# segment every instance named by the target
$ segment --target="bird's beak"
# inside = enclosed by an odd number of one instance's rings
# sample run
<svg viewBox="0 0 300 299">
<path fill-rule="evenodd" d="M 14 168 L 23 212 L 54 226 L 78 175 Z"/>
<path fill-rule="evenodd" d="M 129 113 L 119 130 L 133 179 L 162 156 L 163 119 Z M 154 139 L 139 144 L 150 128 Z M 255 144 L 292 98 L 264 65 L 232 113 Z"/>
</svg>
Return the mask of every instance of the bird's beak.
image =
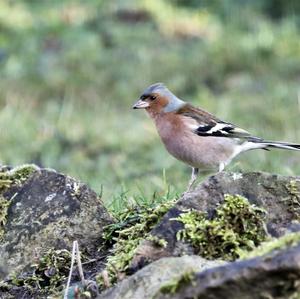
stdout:
<svg viewBox="0 0 300 299">
<path fill-rule="evenodd" d="M 143 109 L 149 107 L 149 103 L 145 101 L 141 100 L 138 100 L 133 106 L 132 108 L 135 109 Z"/>
</svg>

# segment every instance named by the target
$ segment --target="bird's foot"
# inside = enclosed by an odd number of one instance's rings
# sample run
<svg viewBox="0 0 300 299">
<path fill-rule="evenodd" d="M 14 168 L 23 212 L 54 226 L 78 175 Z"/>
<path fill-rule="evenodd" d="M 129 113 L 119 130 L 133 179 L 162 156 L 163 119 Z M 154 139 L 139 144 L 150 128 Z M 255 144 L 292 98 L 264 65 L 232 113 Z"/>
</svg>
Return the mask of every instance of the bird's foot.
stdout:
<svg viewBox="0 0 300 299">
<path fill-rule="evenodd" d="M 186 192 L 190 192 L 194 190 L 195 188 L 194 184 L 196 180 L 193 180 L 189 182 L 188 187 L 186 191 Z"/>
<path fill-rule="evenodd" d="M 199 169 L 197 168 L 193 168 L 192 170 L 192 174 L 189 182 L 187 190 L 181 195 L 184 196 L 188 193 L 194 190 L 194 188 L 193 187 L 198 175 Z"/>
<path fill-rule="evenodd" d="M 196 180 L 196 178 L 192 178 L 189 182 L 187 189 L 182 194 L 182 196 L 184 196 L 188 193 L 194 191 L 195 187 L 194 184 Z"/>
</svg>

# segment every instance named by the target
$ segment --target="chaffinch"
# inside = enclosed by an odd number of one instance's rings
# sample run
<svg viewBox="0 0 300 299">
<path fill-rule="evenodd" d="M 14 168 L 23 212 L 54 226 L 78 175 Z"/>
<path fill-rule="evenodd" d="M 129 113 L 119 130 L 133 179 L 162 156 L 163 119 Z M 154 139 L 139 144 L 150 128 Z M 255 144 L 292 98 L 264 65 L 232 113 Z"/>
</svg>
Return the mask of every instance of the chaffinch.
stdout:
<svg viewBox="0 0 300 299">
<path fill-rule="evenodd" d="M 204 172 L 221 171 L 240 153 L 255 149 L 263 149 L 267 150 L 274 148 L 293 150 L 300 150 L 300 144 L 294 144 L 285 142 L 269 141 L 253 136 L 248 132 L 230 123 L 222 121 L 213 115 L 182 100 L 177 97 L 162 83 L 156 83 L 145 89 L 138 101 L 134 104 L 133 109 L 145 109 L 149 115 L 154 121 L 158 132 L 168 152 L 176 158 L 192 167 L 192 174 L 188 189 L 190 189 L 197 177 L 199 171 Z"/>
</svg>

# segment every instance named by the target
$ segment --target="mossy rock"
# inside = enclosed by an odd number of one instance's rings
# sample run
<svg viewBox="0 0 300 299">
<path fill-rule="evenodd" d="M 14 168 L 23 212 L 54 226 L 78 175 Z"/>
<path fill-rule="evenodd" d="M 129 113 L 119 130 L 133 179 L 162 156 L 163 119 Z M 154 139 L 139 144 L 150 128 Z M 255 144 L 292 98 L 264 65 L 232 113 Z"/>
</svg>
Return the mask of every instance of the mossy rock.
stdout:
<svg viewBox="0 0 300 299">
<path fill-rule="evenodd" d="M 4 278 L 8 273 L 26 270 L 49 250 L 71 250 L 73 241 L 78 240 L 81 251 L 88 257 L 94 257 L 101 243 L 101 238 L 103 227 L 113 222 L 111 218 L 104 207 L 99 196 L 86 185 L 79 182 L 72 178 L 48 169 L 41 169 L 32 165 L 26 165 L 15 169 L 3 168 L 0 172 L 0 202 L 4 207 L 0 214 L 0 227 L 1 231 L 0 248 L 0 277 Z"/>
<path fill-rule="evenodd" d="M 265 216 L 265 210 L 250 204 L 247 199 L 239 195 L 230 195 L 226 194 L 224 197 L 224 202 L 218 206 L 212 216 L 207 212 L 203 212 L 195 210 L 191 210 L 181 214 L 176 220 L 180 221 L 184 226 L 182 230 L 178 231 L 177 236 L 177 240 L 181 240 L 190 243 L 197 254 L 211 260 L 220 258 L 226 260 L 234 260 L 240 257 L 241 250 L 247 251 L 251 251 L 263 241 L 267 239 L 268 235 L 266 231 L 264 222 Z"/>
<path fill-rule="evenodd" d="M 189 280 L 185 279 L 183 283 L 176 285 L 172 288 L 168 288 L 167 285 L 162 287 L 155 297 L 155 299 L 180 299 L 184 298 L 213 299 L 260 299 L 264 298 L 285 299 L 299 299 L 300 289 L 299 283 L 300 279 L 300 233 L 292 234 L 288 237 L 283 237 L 277 241 L 271 241 L 271 244 L 266 243 L 261 247 L 262 253 L 256 257 L 240 260 L 193 274 Z M 266 253 L 263 246 L 270 250 Z"/>
<path fill-rule="evenodd" d="M 153 228 L 175 203 L 174 199 L 166 202 L 141 205 L 123 210 L 118 216 L 116 214 L 117 222 L 105 227 L 103 235 L 104 240 L 112 245 L 109 256 L 107 257 L 104 271 L 97 276 L 97 281 L 101 289 L 108 287 L 127 276 L 131 274 L 130 264 L 137 248 L 142 240 L 150 240 L 158 247 L 163 247 L 167 246 L 166 241 L 151 235 L 150 232 Z M 105 279 L 103 273 L 107 274 Z"/>
<path fill-rule="evenodd" d="M 233 262 L 226 262 L 218 260 L 210 261 L 194 255 L 178 257 L 168 257 L 162 258 L 144 267 L 131 276 L 126 278 L 110 289 L 101 294 L 96 299 L 181 299 L 185 298 L 214 299 L 260 299 L 264 298 L 285 299 L 298 299 L 300 292 L 300 232 L 295 232 L 283 236 L 279 238 L 264 242 L 252 252 L 244 252 L 243 258 Z"/>
<path fill-rule="evenodd" d="M 177 257 L 163 258 L 147 266 L 133 275 L 123 280 L 113 288 L 106 291 L 101 294 L 97 299 L 146 299 L 155 298 L 155 294 L 159 294 L 161 289 L 166 292 L 172 292 L 177 290 L 178 286 L 185 282 L 191 275 L 193 273 L 199 272 L 215 266 L 223 264 L 223 262 L 217 261 L 208 261 L 198 256 L 185 256 L 183 257 Z"/>
<path fill-rule="evenodd" d="M 300 207 L 300 178 L 275 175 L 258 172 L 239 174 L 222 172 L 207 179 L 191 192 L 185 194 L 151 231 L 152 236 L 166 241 L 167 246 L 159 247 L 149 240 L 145 240 L 139 245 L 133 258 L 130 267 L 136 271 L 147 264 L 163 257 L 199 254 L 203 257 L 233 260 L 239 257 L 239 250 L 251 250 L 266 238 L 279 237 L 292 230 L 299 230 Z M 200 244 L 196 245 L 195 240 L 201 242 L 208 243 L 213 240 L 214 246 L 219 248 L 216 253 L 206 252 L 205 248 Z M 207 230 L 206 236 L 212 239 L 206 241 L 197 234 L 197 229 L 190 229 L 194 226 L 201 226 Z M 240 218 L 240 226 L 249 226 L 246 230 L 241 231 L 238 227 L 234 228 L 233 222 Z M 234 215 L 230 216 L 223 210 L 231 207 Z M 226 208 L 226 196 L 232 199 L 230 204 L 227 200 Z M 239 208 L 240 204 L 245 205 L 246 210 Z M 245 210 L 249 219 L 245 223 Z M 231 221 L 230 226 L 226 225 L 226 221 Z M 225 248 L 224 253 L 220 252 L 220 248 Z M 224 244 L 229 240 L 230 246 Z M 191 213 L 184 218 L 185 213 Z M 223 213 L 221 218 L 217 213 Z M 235 252 L 229 252 L 233 248 Z M 242 232 L 241 236 L 236 235 Z M 244 200 L 235 200 L 240 198 Z M 190 219 L 192 214 L 194 218 Z M 221 220 L 223 216 L 223 225 Z M 211 233 L 214 229 L 215 233 Z M 199 248 L 203 248 L 202 252 Z"/>
</svg>

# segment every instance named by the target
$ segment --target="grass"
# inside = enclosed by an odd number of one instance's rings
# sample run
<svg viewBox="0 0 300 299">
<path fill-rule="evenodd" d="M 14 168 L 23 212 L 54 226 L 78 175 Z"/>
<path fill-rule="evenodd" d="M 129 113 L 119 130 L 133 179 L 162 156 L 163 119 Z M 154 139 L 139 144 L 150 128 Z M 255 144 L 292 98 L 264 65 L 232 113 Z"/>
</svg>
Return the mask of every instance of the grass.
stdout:
<svg viewBox="0 0 300 299">
<path fill-rule="evenodd" d="M 300 142 L 299 118 L 300 108 L 300 51 L 299 12 L 297 5 L 281 3 L 280 17 L 274 17 L 275 7 L 266 9 L 271 2 L 266 0 L 242 6 L 241 2 L 228 1 L 228 5 L 205 2 L 201 5 L 194 1 L 90 1 L 12 2 L 5 0 L 0 3 L 0 159 L 1 163 L 14 165 L 34 162 L 42 166 L 53 168 L 78 178 L 87 183 L 98 192 L 103 191 L 104 202 L 112 209 L 121 209 L 123 205 L 179 194 L 184 190 L 190 175 L 190 169 L 168 155 L 164 149 L 151 122 L 142 111 L 134 111 L 130 108 L 144 88 L 153 82 L 162 81 L 181 97 L 216 114 L 221 118 L 232 122 L 259 136 L 269 139 Z M 271 151 L 246 153 L 227 168 L 233 171 L 266 171 L 289 175 L 300 174 L 300 156 L 298 152 Z"/>
</svg>

